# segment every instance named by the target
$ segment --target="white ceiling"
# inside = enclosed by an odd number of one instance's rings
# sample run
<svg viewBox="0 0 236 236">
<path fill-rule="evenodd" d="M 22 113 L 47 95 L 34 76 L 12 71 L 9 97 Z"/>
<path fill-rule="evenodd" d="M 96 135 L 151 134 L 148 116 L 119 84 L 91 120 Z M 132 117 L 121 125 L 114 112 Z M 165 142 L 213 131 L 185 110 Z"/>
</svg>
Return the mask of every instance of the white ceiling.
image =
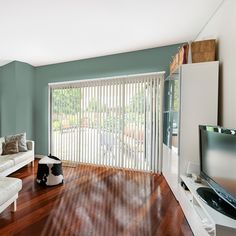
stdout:
<svg viewBox="0 0 236 236">
<path fill-rule="evenodd" d="M 13 60 L 23 61 L 36 66 L 94 57 L 137 50 L 173 44 L 186 41 L 193 40 L 223 0 L 39 0 L 0 0 L 0 64 L 4 64 Z"/>
</svg>

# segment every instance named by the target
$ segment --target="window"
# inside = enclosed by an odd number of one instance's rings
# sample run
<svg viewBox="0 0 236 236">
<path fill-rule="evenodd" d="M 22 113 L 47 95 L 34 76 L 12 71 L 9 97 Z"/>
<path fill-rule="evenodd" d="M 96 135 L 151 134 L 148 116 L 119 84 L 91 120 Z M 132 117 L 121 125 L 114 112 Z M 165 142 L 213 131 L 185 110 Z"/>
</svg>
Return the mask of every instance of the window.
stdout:
<svg viewBox="0 0 236 236">
<path fill-rule="evenodd" d="M 57 156 L 67 163 L 86 163 L 141 170 L 148 171 L 158 171 L 159 144 L 161 135 L 160 122 L 162 122 L 161 110 L 162 82 L 164 77 L 163 73 L 153 73 L 140 75 L 98 80 L 81 81 L 72 83 L 58 84 L 50 84 L 50 150 L 53 155 Z"/>
</svg>

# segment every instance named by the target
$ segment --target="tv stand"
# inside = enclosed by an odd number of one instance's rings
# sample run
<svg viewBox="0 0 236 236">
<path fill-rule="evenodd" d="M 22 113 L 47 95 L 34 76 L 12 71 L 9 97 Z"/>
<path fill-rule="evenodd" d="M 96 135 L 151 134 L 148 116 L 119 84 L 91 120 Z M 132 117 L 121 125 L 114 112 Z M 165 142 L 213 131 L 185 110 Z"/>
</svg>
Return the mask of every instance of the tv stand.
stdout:
<svg viewBox="0 0 236 236">
<path fill-rule="evenodd" d="M 203 183 L 195 183 L 193 179 L 187 176 L 181 175 L 180 178 L 180 183 L 187 187 L 183 187 L 179 183 L 179 195 L 178 199 L 181 206 L 188 222 L 195 236 L 236 236 L 236 220 L 223 214 L 220 212 L 214 209 L 206 203 L 206 201 L 201 198 L 197 191 L 202 188 L 207 188 L 207 185 Z M 207 194 L 203 189 L 206 195 L 211 194 L 207 190 Z M 209 191 L 212 190 L 208 187 Z"/>
<path fill-rule="evenodd" d="M 214 209 L 227 216 L 232 218 L 236 220 L 236 210 L 229 204 L 223 199 L 218 196 L 211 188 L 205 187 L 201 187 L 197 189 L 197 192 L 203 201 Z"/>
</svg>

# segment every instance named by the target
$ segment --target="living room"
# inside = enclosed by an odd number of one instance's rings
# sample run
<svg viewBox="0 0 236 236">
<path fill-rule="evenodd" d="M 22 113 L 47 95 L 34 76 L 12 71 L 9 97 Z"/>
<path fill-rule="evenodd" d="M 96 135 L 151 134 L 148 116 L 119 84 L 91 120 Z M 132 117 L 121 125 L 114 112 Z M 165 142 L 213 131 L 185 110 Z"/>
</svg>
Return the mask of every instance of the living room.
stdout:
<svg viewBox="0 0 236 236">
<path fill-rule="evenodd" d="M 235 64 L 234 55 L 236 51 L 236 32 L 234 27 L 236 4 L 234 0 L 168 1 L 107 1 L 96 2 L 88 1 L 44 1 L 39 2 L 26 0 L 18 2 L 0 1 L 1 36 L 0 44 L 0 138 L 0 188 L 3 194 L 0 198 L 0 235 L 213 235 L 236 235 L 236 219 L 206 206 L 194 191 L 196 186 L 186 176 L 191 176 L 196 182 L 201 178 L 214 189 L 223 189 L 230 199 L 230 212 L 236 211 L 233 202 L 236 196 L 222 184 L 209 182 L 210 173 L 202 173 L 203 157 L 203 132 L 214 132 L 220 134 L 224 130 L 232 135 L 236 126 L 236 102 L 234 89 L 236 85 L 233 71 Z M 213 59 L 194 62 L 194 43 L 207 41 L 212 40 L 214 47 Z M 182 54 L 187 57 L 179 65 L 175 58 L 185 46 L 189 48 Z M 184 196 L 185 192 L 197 204 L 198 214 Z M 41 173 L 51 164 L 58 174 L 47 169 L 46 176 L 52 175 L 51 180 Z M 175 71 L 170 71 L 170 65 L 175 66 Z M 233 174 L 230 165 L 226 171 Z M 234 178 L 233 189 L 236 187 Z"/>
</svg>

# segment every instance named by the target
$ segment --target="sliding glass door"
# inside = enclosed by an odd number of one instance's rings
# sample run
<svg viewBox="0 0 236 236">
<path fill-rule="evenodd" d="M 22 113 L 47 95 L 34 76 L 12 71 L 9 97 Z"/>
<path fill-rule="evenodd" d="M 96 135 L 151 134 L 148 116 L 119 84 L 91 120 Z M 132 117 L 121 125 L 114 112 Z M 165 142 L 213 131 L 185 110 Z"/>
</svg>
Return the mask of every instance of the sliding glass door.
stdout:
<svg viewBox="0 0 236 236">
<path fill-rule="evenodd" d="M 67 163 L 86 163 L 125 168 L 149 171 L 158 171 L 159 136 L 161 138 L 159 126 L 162 121 L 160 112 L 161 106 L 160 98 L 162 89 L 161 86 L 163 78 L 163 74 L 151 74 L 99 80 L 94 80 L 63 84 L 53 84 L 49 85 L 50 91 L 50 150 L 53 155 L 57 156 Z"/>
</svg>

